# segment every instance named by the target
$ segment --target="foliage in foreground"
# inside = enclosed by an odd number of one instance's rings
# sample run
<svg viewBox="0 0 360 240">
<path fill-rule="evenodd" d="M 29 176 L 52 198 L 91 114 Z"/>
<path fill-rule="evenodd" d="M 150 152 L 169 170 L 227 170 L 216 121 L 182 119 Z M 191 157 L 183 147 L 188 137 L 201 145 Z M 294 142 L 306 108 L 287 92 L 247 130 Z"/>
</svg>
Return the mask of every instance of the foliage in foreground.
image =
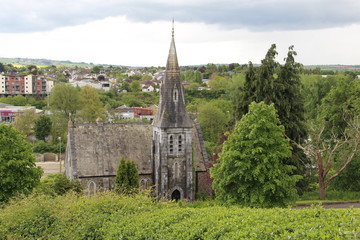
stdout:
<svg viewBox="0 0 360 240">
<path fill-rule="evenodd" d="M 123 196 L 112 193 L 105 193 L 91 197 L 87 197 L 71 194 L 54 198 L 43 196 L 32 196 L 14 202 L 0 212 L 0 239 L 357 239 L 360 235 L 360 209 L 323 209 L 319 207 L 304 209 L 283 209 L 279 208 L 269 209 L 254 209 L 235 206 L 228 207 L 217 205 L 193 208 L 191 204 L 179 204 L 163 202 L 156 202 L 144 195 Z"/>
</svg>

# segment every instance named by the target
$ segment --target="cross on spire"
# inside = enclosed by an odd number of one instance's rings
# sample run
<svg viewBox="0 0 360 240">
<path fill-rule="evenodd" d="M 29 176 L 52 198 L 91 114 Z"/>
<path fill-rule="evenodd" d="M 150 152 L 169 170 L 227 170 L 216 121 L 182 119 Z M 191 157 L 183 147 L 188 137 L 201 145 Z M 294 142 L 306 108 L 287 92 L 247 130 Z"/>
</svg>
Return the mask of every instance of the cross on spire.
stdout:
<svg viewBox="0 0 360 240">
<path fill-rule="evenodd" d="M 174 19 L 172 19 L 172 37 L 174 37 Z"/>
</svg>

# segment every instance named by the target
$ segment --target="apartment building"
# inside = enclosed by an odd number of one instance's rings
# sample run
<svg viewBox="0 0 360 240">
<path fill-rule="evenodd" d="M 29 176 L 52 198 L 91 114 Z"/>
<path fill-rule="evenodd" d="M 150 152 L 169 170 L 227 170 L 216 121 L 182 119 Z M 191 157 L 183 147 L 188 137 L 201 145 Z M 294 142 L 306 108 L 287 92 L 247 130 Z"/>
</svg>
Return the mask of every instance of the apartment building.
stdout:
<svg viewBox="0 0 360 240">
<path fill-rule="evenodd" d="M 7 95 L 21 95 L 44 94 L 50 94 L 51 90 L 54 85 L 53 81 L 47 80 L 42 76 L 34 75 L 28 75 L 6 74 L 0 74 L 0 94 Z"/>
</svg>

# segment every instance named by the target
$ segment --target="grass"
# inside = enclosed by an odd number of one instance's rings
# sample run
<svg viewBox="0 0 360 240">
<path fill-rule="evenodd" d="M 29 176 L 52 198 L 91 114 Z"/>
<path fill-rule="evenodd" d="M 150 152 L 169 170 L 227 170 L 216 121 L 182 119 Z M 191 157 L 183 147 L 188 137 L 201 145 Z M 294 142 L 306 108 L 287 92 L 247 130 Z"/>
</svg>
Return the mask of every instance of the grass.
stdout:
<svg viewBox="0 0 360 240">
<path fill-rule="evenodd" d="M 349 201 L 359 201 L 360 199 L 360 192 L 353 192 L 341 191 L 329 190 L 331 191 L 327 191 L 325 200 L 320 200 L 318 191 L 316 191 L 304 193 L 304 195 L 300 197 L 298 201 L 296 202 L 297 204 L 306 203 L 319 203 L 328 202 Z"/>
</svg>

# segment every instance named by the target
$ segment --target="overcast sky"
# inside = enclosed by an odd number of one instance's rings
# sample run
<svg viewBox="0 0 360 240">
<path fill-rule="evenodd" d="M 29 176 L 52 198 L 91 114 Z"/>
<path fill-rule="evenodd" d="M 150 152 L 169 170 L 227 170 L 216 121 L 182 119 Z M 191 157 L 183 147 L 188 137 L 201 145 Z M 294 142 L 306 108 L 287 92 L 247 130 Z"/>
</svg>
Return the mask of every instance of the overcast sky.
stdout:
<svg viewBox="0 0 360 240">
<path fill-rule="evenodd" d="M 213 63 L 245 63 L 249 61 L 260 63 L 272 43 L 276 43 L 279 54 L 278 61 L 282 63 L 289 46 L 294 45 L 298 55 L 296 60 L 306 65 L 317 64 L 360 64 L 360 0 L 192 0 L 0 0 L 0 57 L 46 58 L 56 60 L 80 61 L 97 63 L 136 66 L 165 66 L 171 38 L 171 19 L 175 18 L 175 39 L 180 65 L 189 65 Z"/>
</svg>

